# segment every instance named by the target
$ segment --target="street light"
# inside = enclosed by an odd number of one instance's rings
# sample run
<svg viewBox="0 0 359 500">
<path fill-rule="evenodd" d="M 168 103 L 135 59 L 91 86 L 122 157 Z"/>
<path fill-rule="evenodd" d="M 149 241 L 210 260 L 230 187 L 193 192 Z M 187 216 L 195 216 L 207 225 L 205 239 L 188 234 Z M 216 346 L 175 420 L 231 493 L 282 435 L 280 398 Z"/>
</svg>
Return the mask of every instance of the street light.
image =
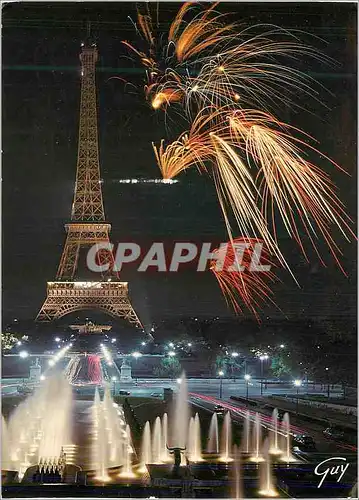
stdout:
<svg viewBox="0 0 359 500">
<path fill-rule="evenodd" d="M 280 344 L 279 348 L 280 347 L 282 349 L 286 346 L 284 344 Z"/>
<path fill-rule="evenodd" d="M 237 352 L 233 352 L 232 351 L 231 356 L 235 358 L 239 356 L 239 353 Z"/>
<path fill-rule="evenodd" d="M 62 340 L 58 337 L 56 337 L 55 340 L 56 342 L 60 342 Z"/>
<path fill-rule="evenodd" d="M 296 416 L 298 413 L 298 406 L 299 390 L 300 386 L 301 388 L 302 382 L 302 381 L 298 379 L 294 380 L 294 385 L 297 389 L 296 406 Z"/>
<path fill-rule="evenodd" d="M 261 374 L 261 396 L 263 393 L 263 361 L 267 360 L 270 357 L 266 354 L 258 356 L 260 360 Z"/>
<path fill-rule="evenodd" d="M 183 383 L 182 382 L 182 379 L 181 378 L 177 378 L 176 382 L 179 384 Z"/>
<path fill-rule="evenodd" d="M 27 358 L 29 355 L 30 354 L 26 351 L 20 351 L 19 356 L 22 358 Z"/>
<path fill-rule="evenodd" d="M 168 344 L 170 345 L 168 346 L 173 348 L 174 346 L 175 345 L 171 342 Z"/>
<path fill-rule="evenodd" d="M 251 380 L 251 375 L 247 374 L 245 374 L 244 378 L 246 382 L 246 399 L 248 402 L 248 397 L 249 383 L 250 378 Z"/>
<path fill-rule="evenodd" d="M 142 356 L 142 353 L 135 351 L 137 352 L 133 352 L 132 355 L 135 359 L 137 359 Z"/>
<path fill-rule="evenodd" d="M 117 395 L 116 394 L 116 384 L 117 378 L 116 376 L 112 376 L 111 379 L 111 381 L 114 383 L 112 384 L 113 396 Z"/>
<path fill-rule="evenodd" d="M 21 341 L 17 341 L 17 346 L 21 346 L 22 344 L 22 342 Z"/>
<path fill-rule="evenodd" d="M 173 357 L 177 354 L 173 351 L 171 351 L 167 354 L 171 357 Z"/>
<path fill-rule="evenodd" d="M 145 346 L 146 344 L 145 340 L 144 342 L 143 340 L 141 343 L 142 346 Z"/>
<path fill-rule="evenodd" d="M 50 365 L 51 367 L 55 365 L 55 361 L 52 359 L 48 360 L 49 367 Z"/>
<path fill-rule="evenodd" d="M 40 380 L 42 381 L 46 379 L 45 375 L 41 374 L 43 375 L 40 375 Z"/>
<path fill-rule="evenodd" d="M 329 368 L 327 367 L 326 366 L 325 370 L 327 373 L 327 398 L 329 401 L 330 397 L 330 386 L 329 375 L 328 371 L 329 373 Z"/>
<path fill-rule="evenodd" d="M 224 372 L 225 371 L 221 370 L 218 373 L 219 378 L 220 376 L 220 383 L 219 398 L 222 399 L 223 385 L 223 380 Z"/>
</svg>

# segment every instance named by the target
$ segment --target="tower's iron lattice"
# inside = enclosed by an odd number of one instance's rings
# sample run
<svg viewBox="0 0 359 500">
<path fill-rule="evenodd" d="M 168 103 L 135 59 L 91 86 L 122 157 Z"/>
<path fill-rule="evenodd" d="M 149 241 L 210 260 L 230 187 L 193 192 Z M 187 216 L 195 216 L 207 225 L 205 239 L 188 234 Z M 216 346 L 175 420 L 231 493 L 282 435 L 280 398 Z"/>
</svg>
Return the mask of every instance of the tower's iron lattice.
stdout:
<svg viewBox="0 0 359 500">
<path fill-rule="evenodd" d="M 93 44 L 87 44 L 82 47 L 80 58 L 82 67 L 81 76 L 81 95 L 76 183 L 71 215 L 71 222 L 65 225 L 67 235 L 55 281 L 47 283 L 47 297 L 36 319 L 38 321 L 52 321 L 72 312 L 85 309 L 97 309 L 107 313 L 114 317 L 123 318 L 134 324 L 142 326 L 130 302 L 127 283 L 119 281 L 118 274 L 113 271 L 113 253 L 107 250 L 99 250 L 97 256 L 99 265 L 109 263 L 109 271 L 100 275 L 98 281 L 81 281 L 76 279 L 81 249 L 100 243 L 109 243 L 109 234 L 112 226 L 105 222 L 105 215 L 103 202 L 99 160 L 97 118 L 95 67 L 98 57 L 97 47 Z"/>
</svg>

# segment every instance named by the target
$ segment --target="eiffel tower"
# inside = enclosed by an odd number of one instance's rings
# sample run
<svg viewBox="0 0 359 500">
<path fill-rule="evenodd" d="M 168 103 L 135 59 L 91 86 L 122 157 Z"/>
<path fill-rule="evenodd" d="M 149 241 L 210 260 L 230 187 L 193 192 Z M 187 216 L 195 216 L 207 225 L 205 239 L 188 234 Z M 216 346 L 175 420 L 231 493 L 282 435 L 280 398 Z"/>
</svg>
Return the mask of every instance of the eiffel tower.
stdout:
<svg viewBox="0 0 359 500">
<path fill-rule="evenodd" d="M 79 129 L 78 153 L 76 181 L 71 216 L 71 222 L 64 226 L 67 234 L 65 244 L 55 280 L 47 283 L 47 297 L 40 311 L 36 317 L 36 321 L 53 321 L 77 310 L 96 309 L 104 312 L 114 317 L 123 318 L 138 326 L 142 326 L 131 304 L 128 294 L 128 283 L 120 281 L 117 273 L 112 270 L 113 258 L 112 252 L 106 249 L 100 249 L 97 253 L 98 265 L 110 263 L 108 272 L 100 274 L 101 278 L 97 281 L 84 281 L 76 280 L 76 274 L 78 270 L 79 258 L 84 249 L 100 243 L 109 243 L 110 224 L 106 222 L 103 202 L 100 172 L 98 145 L 97 114 L 95 72 L 95 66 L 98 59 L 98 52 L 95 44 L 91 43 L 88 35 L 87 41 L 82 47 L 80 58 L 82 67 L 81 74 L 81 95 Z"/>
</svg>

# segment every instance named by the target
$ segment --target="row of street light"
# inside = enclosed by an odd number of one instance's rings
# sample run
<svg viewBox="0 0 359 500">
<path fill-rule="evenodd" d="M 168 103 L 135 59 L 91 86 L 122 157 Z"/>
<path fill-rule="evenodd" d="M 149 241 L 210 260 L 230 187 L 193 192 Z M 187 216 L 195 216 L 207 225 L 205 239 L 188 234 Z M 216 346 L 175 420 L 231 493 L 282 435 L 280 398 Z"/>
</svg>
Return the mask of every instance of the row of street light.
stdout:
<svg viewBox="0 0 359 500">
<path fill-rule="evenodd" d="M 294 379 L 293 384 L 296 388 L 296 415 L 298 412 L 298 408 L 299 390 L 302 385 L 302 381 L 299 379 Z M 220 379 L 219 398 L 222 399 L 223 391 L 223 378 L 225 374 L 223 370 L 218 371 L 218 375 Z M 244 379 L 246 383 L 246 399 L 248 402 L 249 390 L 249 383 L 251 379 L 251 375 L 246 373 L 244 376 Z M 261 381 L 261 395 L 262 393 L 262 379 Z"/>
</svg>

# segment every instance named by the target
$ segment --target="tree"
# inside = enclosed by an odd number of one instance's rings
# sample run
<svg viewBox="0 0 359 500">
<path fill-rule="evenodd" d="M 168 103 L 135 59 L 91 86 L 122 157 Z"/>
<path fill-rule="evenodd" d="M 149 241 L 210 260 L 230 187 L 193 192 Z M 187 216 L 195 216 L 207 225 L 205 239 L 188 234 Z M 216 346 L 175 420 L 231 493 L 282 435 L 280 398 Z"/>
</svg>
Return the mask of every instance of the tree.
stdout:
<svg viewBox="0 0 359 500">
<path fill-rule="evenodd" d="M 162 359 L 160 365 L 154 367 L 153 374 L 158 377 L 164 377 L 175 378 L 179 376 L 182 372 L 182 368 L 180 363 L 176 357 L 167 357 Z"/>
<path fill-rule="evenodd" d="M 274 375 L 279 378 L 285 375 L 288 375 L 292 373 L 292 368 L 289 363 L 288 358 L 280 353 L 277 354 L 271 358 L 271 369 Z"/>
<path fill-rule="evenodd" d="M 1 339 L 2 349 L 5 350 L 9 350 L 18 342 L 18 338 L 12 333 L 8 332 L 5 332 L 1 333 Z"/>
</svg>

